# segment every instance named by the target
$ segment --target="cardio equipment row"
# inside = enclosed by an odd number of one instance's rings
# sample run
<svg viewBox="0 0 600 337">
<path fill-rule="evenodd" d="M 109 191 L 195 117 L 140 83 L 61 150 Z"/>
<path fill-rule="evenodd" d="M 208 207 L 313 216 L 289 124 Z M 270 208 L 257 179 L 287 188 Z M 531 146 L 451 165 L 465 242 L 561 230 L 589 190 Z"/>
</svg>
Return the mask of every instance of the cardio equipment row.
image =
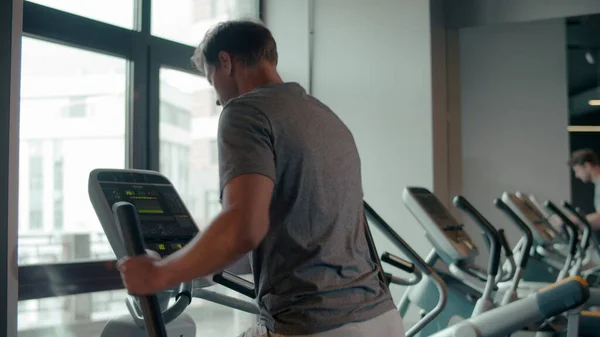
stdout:
<svg viewBox="0 0 600 337">
<path fill-rule="evenodd" d="M 516 207 L 497 198 L 496 203 L 525 234 L 517 246 L 510 248 L 502 229 L 496 229 L 463 197 L 456 197 L 455 205 L 474 219 L 481 228 L 490 254 L 488 268 L 480 268 L 473 262 L 480 252 L 462 225 L 457 222 L 434 194 L 423 188 L 408 188 L 404 190 L 403 198 L 405 205 L 425 231 L 425 235 L 434 248 L 424 261 L 368 203 L 364 203 L 365 222 L 370 249 L 377 264 L 384 262 L 411 275 L 406 279 L 381 270 L 381 278 L 388 285 L 409 286 L 398 304 L 399 316 L 404 317 L 411 305 L 421 308 L 420 320 L 405 331 L 407 336 L 463 337 L 472 336 L 506 336 L 521 330 L 543 333 L 568 332 L 567 337 L 586 336 L 587 327 L 597 325 L 594 315 L 582 312 L 581 307 L 590 304 L 590 288 L 587 281 L 579 275 L 589 246 L 590 234 L 580 241 L 574 225 L 565 230 L 564 237 L 555 232 L 550 245 L 534 238 L 533 231 Z M 96 169 L 90 173 L 88 189 L 91 202 L 117 258 L 145 254 L 145 249 L 152 249 L 166 256 L 182 248 L 200 231 L 172 183 L 160 173 L 146 170 Z M 130 314 L 108 320 L 101 337 L 192 337 L 196 336 L 196 325 L 185 310 L 194 298 L 206 300 L 258 315 L 258 309 L 254 301 L 254 284 L 229 271 L 225 270 L 207 279 L 197 280 L 152 296 L 128 296 L 126 304 Z M 544 259 L 553 259 L 553 267 L 562 256 L 566 260 L 555 279 L 533 280 L 525 277 L 529 262 L 535 259 L 550 266 Z M 386 252 L 379 255 L 370 234 L 369 225 L 378 228 L 410 261 Z M 218 283 L 243 295 L 247 300 L 212 292 L 204 288 Z M 570 250 L 562 255 L 556 245 L 567 239 Z M 520 285 L 521 280 L 536 283 L 537 287 Z M 535 253 L 540 245 L 548 255 Z M 503 250 L 506 263 L 501 265 Z M 591 271 L 585 278 L 593 279 Z M 459 322 L 451 324 L 457 318 Z"/>
<path fill-rule="evenodd" d="M 450 326 L 451 320 L 478 317 L 511 308 L 504 317 L 499 316 L 495 319 L 504 320 L 513 315 L 524 317 L 538 313 L 545 319 L 532 319 L 517 330 L 537 336 L 598 336 L 597 329 L 600 325 L 600 315 L 582 309 L 600 304 L 600 293 L 593 287 L 597 282 L 597 268 L 582 269 L 598 252 L 598 245 L 584 216 L 566 201 L 559 207 L 549 200 L 541 204 L 532 196 L 527 196 L 521 193 L 505 193 L 492 203 L 507 216 L 507 223 L 521 231 L 522 236 L 517 245 L 511 248 L 505 238 L 503 229 L 494 227 L 473 205 L 462 196 L 454 197 L 453 205 L 470 217 L 481 230 L 489 253 L 488 269 L 483 270 L 474 263 L 480 252 L 464 229 L 464 225 L 459 223 L 435 195 L 426 189 L 417 187 L 409 187 L 404 190 L 403 199 L 405 205 L 425 231 L 427 238 L 434 248 L 427 257 L 426 262 L 434 267 L 448 285 L 449 299 L 445 310 L 429 325 L 420 331 L 419 336 L 429 336 L 441 327 Z M 432 306 L 431 282 L 424 281 L 408 289 L 399 303 L 399 311 L 404 316 L 409 306 L 413 305 L 427 312 Z M 559 314 L 549 313 L 553 305 L 563 305 L 578 302 Z M 537 307 L 514 306 L 514 304 L 537 297 Z M 570 221 L 565 211 L 577 218 L 583 226 L 582 230 Z M 549 222 L 558 219 L 564 226 L 561 234 Z M 561 287 L 562 291 L 550 295 L 552 290 Z M 578 291 L 582 289 L 586 289 L 583 299 Z M 490 327 L 501 323 L 494 321 L 489 321 Z M 506 336 L 506 333 L 491 333 L 495 336 Z M 464 323 L 453 324 L 457 330 Z M 503 250 L 506 262 L 501 264 Z M 476 336 L 488 336 L 483 332 Z"/>
</svg>

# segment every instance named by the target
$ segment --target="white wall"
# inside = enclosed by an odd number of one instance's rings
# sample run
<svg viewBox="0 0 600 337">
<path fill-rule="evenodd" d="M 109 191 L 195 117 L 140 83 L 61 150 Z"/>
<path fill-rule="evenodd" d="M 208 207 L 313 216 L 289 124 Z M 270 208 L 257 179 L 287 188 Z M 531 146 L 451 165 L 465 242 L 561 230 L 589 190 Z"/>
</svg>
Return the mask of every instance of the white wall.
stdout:
<svg viewBox="0 0 600 337">
<path fill-rule="evenodd" d="M 305 0 L 265 0 L 265 23 L 271 30 L 277 44 L 279 60 L 278 69 L 284 80 L 297 82 L 305 88 L 309 88 L 309 1 Z"/>
<path fill-rule="evenodd" d="M 535 194 L 541 198 L 551 198 L 559 202 L 569 197 L 570 191 L 569 169 L 566 164 L 569 155 L 567 80 L 564 20 L 558 19 L 538 22 L 488 26 L 464 29 L 460 31 L 460 66 L 462 117 L 463 195 L 473 203 L 493 224 L 504 227 L 513 245 L 521 235 L 493 205 L 492 201 L 506 191 L 521 191 Z M 480 232 L 470 225 L 472 236 L 481 244 Z"/>
<path fill-rule="evenodd" d="M 596 13 L 600 13 L 600 1 L 596 0 L 482 0 L 455 0 L 451 1 L 447 1 L 446 9 L 448 26 L 454 28 L 474 26 L 479 26 L 502 23 L 517 22 L 528 22 L 526 21 L 560 18 L 590 14 Z"/>
<path fill-rule="evenodd" d="M 315 34 L 314 95 L 330 106 L 350 127 L 358 145 L 362 161 L 365 198 L 405 239 L 414 244 L 414 249 L 424 255 L 430 247 L 426 241 L 420 227 L 404 207 L 401 198 L 402 189 L 408 185 L 419 185 L 429 188 L 433 188 L 433 158 L 430 27 L 428 2 L 421 0 L 402 1 L 380 0 L 367 6 L 363 0 L 330 0 L 316 1 Z M 387 247 L 387 242 L 378 245 L 380 251 Z"/>
<path fill-rule="evenodd" d="M 402 189 L 408 185 L 419 185 L 432 189 L 434 181 L 432 99 L 430 12 L 429 1 L 417 0 L 404 1 L 380 0 L 367 4 L 360 0 L 315 1 L 314 34 L 313 94 L 333 109 L 347 124 L 354 134 L 362 160 L 363 184 L 366 199 L 422 257 L 431 249 L 420 226 L 406 210 L 401 199 Z M 266 2 L 266 22 L 277 40 L 280 52 L 280 69 L 286 80 L 306 81 L 306 74 L 310 73 L 305 51 L 308 34 L 308 18 L 303 11 L 308 9 L 308 1 L 270 0 Z M 399 253 L 380 233 L 374 233 L 378 250 Z M 400 298 L 401 290 L 394 297 Z M 305 35 L 300 34 L 306 28 Z"/>
</svg>

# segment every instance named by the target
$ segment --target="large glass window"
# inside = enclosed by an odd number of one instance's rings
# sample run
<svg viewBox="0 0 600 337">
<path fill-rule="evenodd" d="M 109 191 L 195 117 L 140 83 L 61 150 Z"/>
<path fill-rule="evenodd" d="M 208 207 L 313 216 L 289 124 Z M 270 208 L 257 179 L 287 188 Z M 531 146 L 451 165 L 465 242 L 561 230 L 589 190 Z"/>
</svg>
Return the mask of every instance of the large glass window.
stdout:
<svg viewBox="0 0 600 337">
<path fill-rule="evenodd" d="M 103 242 L 104 248 L 95 244 L 104 234 L 89 200 L 87 186 L 89 172 L 94 168 L 105 167 L 123 168 L 125 164 L 126 98 L 127 62 L 123 59 L 25 37 L 22 48 L 22 85 L 21 89 L 19 190 L 19 264 L 84 260 L 92 258 L 115 258 L 107 242 Z"/>
<path fill-rule="evenodd" d="M 114 255 L 90 202 L 87 189 L 89 172 L 96 168 L 122 168 L 127 166 L 154 169 L 155 154 L 159 151 L 159 169 L 174 183 L 202 230 L 220 210 L 216 137 L 220 107 L 216 106 L 216 94 L 203 77 L 172 69 L 189 69 L 194 48 L 209 27 L 220 21 L 235 18 L 258 18 L 259 0 L 177 0 L 174 7 L 171 0 L 111 0 L 98 2 L 89 0 L 31 0 L 41 6 L 28 4 L 26 14 L 39 18 L 58 10 L 81 16 L 76 21 L 79 26 L 69 29 L 45 20 L 24 20 L 23 32 L 33 37 L 23 37 L 22 62 L 19 161 L 19 224 L 18 261 L 22 278 L 44 272 L 53 273 L 51 280 L 70 280 L 64 290 L 78 289 L 83 281 L 58 268 L 44 265 L 59 262 L 73 263 L 74 268 L 104 275 L 104 263 L 92 264 L 89 260 L 115 259 Z M 18 312 L 19 337 L 62 336 L 98 336 L 109 319 L 128 314 L 124 301 L 126 291 L 118 289 L 68 296 L 19 301 Z M 254 321 L 255 317 L 219 304 L 195 299 L 186 311 L 197 323 L 197 336 L 238 335 Z M 151 12 L 150 38 L 125 30 L 140 28 Z M 214 286 L 209 289 L 248 300 L 243 296 L 221 286 Z M 159 122 L 159 137 L 150 129 L 143 127 L 147 121 L 151 126 Z M 56 13 L 61 22 L 72 22 L 70 14 Z M 159 107 L 159 116 L 152 114 L 154 107 Z M 42 284 L 49 289 L 56 289 L 53 284 Z M 132 40 L 137 47 L 129 49 Z M 160 144 L 158 149 L 147 144 Z M 154 77 L 159 69 L 159 81 Z"/>
<path fill-rule="evenodd" d="M 134 29 L 134 11 L 136 0 L 104 0 L 100 1 L 86 0 L 28 0 L 28 1 L 74 14 L 129 29 Z"/>
<path fill-rule="evenodd" d="M 43 142 L 38 140 L 31 140 L 26 144 L 28 152 L 29 176 L 29 218 L 29 224 L 28 229 L 32 231 L 37 231 L 43 229 L 43 192 L 44 186 L 43 165 L 44 161 L 43 152 Z"/>
<path fill-rule="evenodd" d="M 165 68 L 161 68 L 160 73 L 160 171 L 169 178 L 176 187 L 200 228 L 204 229 L 213 216 L 217 214 L 220 208 L 218 201 L 218 192 L 215 200 L 213 191 L 219 190 L 217 153 L 214 146 L 216 139 L 220 108 L 215 105 L 214 90 L 203 77 Z M 188 123 L 184 125 L 172 122 L 173 111 L 177 111 Z"/>
<path fill-rule="evenodd" d="M 202 39 L 207 30 L 212 26 L 221 21 L 240 18 L 255 19 L 259 17 L 259 0 L 177 0 L 177 6 L 173 6 L 172 0 L 152 0 L 152 34 L 167 39 L 190 45 L 197 45 Z"/>
</svg>

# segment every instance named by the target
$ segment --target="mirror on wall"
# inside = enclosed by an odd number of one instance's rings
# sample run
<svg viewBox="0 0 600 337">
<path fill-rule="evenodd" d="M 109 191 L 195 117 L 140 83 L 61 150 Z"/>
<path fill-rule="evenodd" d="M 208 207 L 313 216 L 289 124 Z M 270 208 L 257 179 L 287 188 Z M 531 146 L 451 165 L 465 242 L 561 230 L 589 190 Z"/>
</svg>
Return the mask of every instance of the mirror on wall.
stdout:
<svg viewBox="0 0 600 337">
<path fill-rule="evenodd" d="M 566 30 L 568 103 L 568 117 L 569 124 L 568 128 L 571 153 L 583 149 L 590 149 L 600 155 L 600 14 L 569 17 L 565 20 Z M 571 185 L 572 201 L 587 213 L 594 211 L 594 185 L 590 183 L 583 183 L 572 172 L 571 177 Z"/>
</svg>

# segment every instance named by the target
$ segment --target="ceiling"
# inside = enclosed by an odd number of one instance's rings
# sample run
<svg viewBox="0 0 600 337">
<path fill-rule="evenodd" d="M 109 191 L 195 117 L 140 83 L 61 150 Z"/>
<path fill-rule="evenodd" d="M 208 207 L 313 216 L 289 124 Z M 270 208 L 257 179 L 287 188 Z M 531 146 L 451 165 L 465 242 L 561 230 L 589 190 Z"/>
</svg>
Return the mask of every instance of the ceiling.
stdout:
<svg viewBox="0 0 600 337">
<path fill-rule="evenodd" d="M 592 113 L 600 113 L 600 107 L 593 107 L 588 104 L 590 99 L 600 99 L 600 52 L 600 15 L 589 15 L 570 18 L 566 20 L 567 30 L 568 86 L 570 101 L 570 113 L 571 117 L 580 117 Z M 596 63 L 591 65 L 588 60 L 591 55 Z"/>
</svg>

